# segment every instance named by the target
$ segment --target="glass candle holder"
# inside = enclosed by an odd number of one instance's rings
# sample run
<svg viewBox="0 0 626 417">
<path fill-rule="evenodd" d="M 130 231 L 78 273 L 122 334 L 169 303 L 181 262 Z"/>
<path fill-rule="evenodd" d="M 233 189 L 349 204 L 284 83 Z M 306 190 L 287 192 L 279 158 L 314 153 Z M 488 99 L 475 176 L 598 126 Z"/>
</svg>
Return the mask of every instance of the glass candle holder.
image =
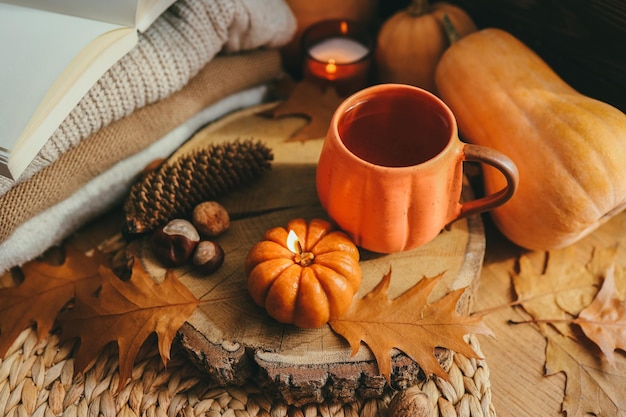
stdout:
<svg viewBox="0 0 626 417">
<path fill-rule="evenodd" d="M 334 87 L 340 96 L 347 96 L 367 86 L 369 81 L 371 63 L 374 45 L 372 36 L 367 30 L 365 26 L 353 21 L 337 19 L 321 21 L 309 27 L 302 35 L 302 49 L 305 53 L 304 72 L 304 78 L 326 87 L 330 86 Z"/>
</svg>

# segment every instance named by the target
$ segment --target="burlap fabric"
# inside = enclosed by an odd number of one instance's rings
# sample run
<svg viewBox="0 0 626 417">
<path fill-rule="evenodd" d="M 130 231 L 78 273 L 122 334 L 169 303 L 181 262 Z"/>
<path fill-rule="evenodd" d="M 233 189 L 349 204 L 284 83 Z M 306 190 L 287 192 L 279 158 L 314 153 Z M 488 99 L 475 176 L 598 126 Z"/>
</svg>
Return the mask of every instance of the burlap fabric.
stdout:
<svg viewBox="0 0 626 417">
<path fill-rule="evenodd" d="M 39 417 L 58 416 L 130 416 L 283 417 L 386 417 L 390 415 L 389 405 L 396 392 L 389 390 L 380 397 L 360 400 L 348 403 L 324 402 L 295 407 L 275 398 L 270 392 L 262 390 L 251 381 L 244 386 L 218 386 L 190 364 L 181 352 L 174 351 L 171 359 L 165 367 L 157 353 L 156 340 L 148 341 L 135 364 L 130 381 L 118 392 L 119 379 L 116 347 L 110 345 L 82 372 L 74 372 L 73 343 L 59 345 L 55 335 L 38 342 L 34 329 L 28 329 L 23 332 L 0 362 L 0 416 L 35 416 Z M 496 417 L 496 412 L 492 404 L 489 371 L 486 360 L 474 360 L 452 352 L 453 358 L 445 368 L 451 378 L 449 382 L 439 378 L 429 379 L 415 386 L 427 395 L 432 417 Z M 476 352 L 482 356 L 477 338 L 470 336 L 468 340 Z"/>
<path fill-rule="evenodd" d="M 229 53 L 253 50 L 259 48 L 276 48 L 289 41 L 295 30 L 295 19 L 284 0 L 178 0 L 151 25 L 149 29 L 139 35 L 138 45 L 109 69 L 81 100 L 55 132 L 37 156 L 16 182 L 0 176 L 0 195 L 6 192 L 17 183 L 26 181 L 37 172 L 57 160 L 63 153 L 102 128 L 140 108 L 163 99 L 180 89 L 220 52 Z"/>
</svg>

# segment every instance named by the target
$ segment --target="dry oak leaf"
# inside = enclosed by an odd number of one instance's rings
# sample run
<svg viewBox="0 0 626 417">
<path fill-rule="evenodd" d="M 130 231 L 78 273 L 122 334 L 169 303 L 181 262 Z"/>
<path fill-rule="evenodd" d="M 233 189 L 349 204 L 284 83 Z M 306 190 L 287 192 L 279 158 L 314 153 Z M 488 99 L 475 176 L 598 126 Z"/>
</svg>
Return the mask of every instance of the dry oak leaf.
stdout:
<svg viewBox="0 0 626 417">
<path fill-rule="evenodd" d="M 391 373 L 391 352 L 394 347 L 401 350 L 419 364 L 427 376 L 433 374 L 449 381 L 449 376 L 441 366 L 434 355 L 434 348 L 439 347 L 447 348 L 471 358 L 478 358 L 477 354 L 464 339 L 465 334 L 483 334 L 493 336 L 492 332 L 484 323 L 481 316 L 463 316 L 457 312 L 456 307 L 466 288 L 454 290 L 432 304 L 427 303 L 433 289 L 442 278 L 443 274 L 430 278 L 424 278 L 400 296 L 392 300 L 387 297 L 391 276 L 390 270 L 372 291 L 362 298 L 354 301 L 348 311 L 342 316 L 329 322 L 333 330 L 344 337 L 349 343 L 352 349 L 352 355 L 357 353 L 362 341 L 370 348 L 376 359 L 379 371 L 389 382 Z"/>
<path fill-rule="evenodd" d="M 597 247 L 593 248 L 592 258 L 586 265 L 587 269 L 593 273 L 599 279 L 595 285 L 597 291 L 603 283 L 604 277 L 608 269 L 612 268 L 613 281 L 615 286 L 615 293 L 614 295 L 622 299 L 626 299 L 626 269 L 619 260 L 624 260 L 624 250 L 626 247 L 619 244 L 601 248 Z M 590 303 L 586 303 L 585 307 Z"/>
<path fill-rule="evenodd" d="M 626 417 L 626 360 L 618 360 L 616 366 L 609 370 L 598 360 L 598 352 L 590 342 L 583 338 L 574 339 L 561 335 L 552 328 L 546 327 L 544 333 L 547 340 L 546 357 L 546 376 L 562 372 L 566 373 L 566 382 L 562 410 L 569 417 L 585 417 L 591 415 L 599 416 Z"/>
<path fill-rule="evenodd" d="M 626 361 L 625 357 L 614 358 L 613 351 L 617 348 L 624 349 L 624 336 L 619 332 L 624 330 L 624 305 L 619 301 L 624 292 L 616 289 L 614 277 L 623 280 L 624 268 L 613 269 L 617 254 L 617 247 L 605 248 L 594 248 L 591 260 L 584 266 L 575 257 L 575 245 L 567 248 L 546 253 L 543 271 L 537 272 L 529 256 L 520 257 L 520 274 L 512 276 L 518 299 L 526 311 L 536 320 L 547 342 L 546 357 L 546 376 L 563 371 L 567 377 L 562 408 L 569 417 L 586 416 L 590 413 L 599 416 L 626 416 Z M 607 363 L 602 363 L 598 346 L 613 364 L 613 369 L 608 369 Z M 598 287 L 602 281 L 602 275 L 605 275 L 605 281 L 599 292 Z M 579 329 L 571 324 L 580 325 Z"/>
<path fill-rule="evenodd" d="M 610 364 L 615 365 L 615 359 L 614 350 L 619 349 L 626 352 L 626 301 L 619 299 L 616 295 L 617 292 L 614 278 L 615 270 L 615 266 L 613 263 L 605 273 L 603 285 L 598 292 L 592 303 L 583 310 L 573 322 L 579 325 L 587 337 L 593 341 L 600 349 Z"/>
<path fill-rule="evenodd" d="M 100 271 L 102 278 L 102 286 L 96 293 L 84 291 L 78 293 L 74 307 L 59 317 L 62 329 L 62 340 L 77 338 L 81 341 L 75 357 L 77 370 L 83 370 L 93 360 L 106 345 L 116 341 L 119 349 L 119 374 L 120 378 L 119 391 L 131 375 L 135 359 L 142 345 L 151 334 L 156 333 L 160 355 L 165 365 L 170 356 L 170 350 L 173 339 L 178 330 L 195 309 L 199 301 L 177 278 L 174 272 L 169 270 L 161 283 L 155 283 L 143 268 L 139 259 L 134 258 L 131 276 L 128 281 L 122 281 L 109 269 L 102 267 Z"/>
<path fill-rule="evenodd" d="M 569 321 L 591 302 L 597 291 L 596 285 L 599 281 L 598 277 L 582 264 L 576 261 L 574 245 L 563 249 L 546 252 L 538 252 L 521 256 L 519 260 L 519 272 L 511 274 L 512 281 L 518 302 L 523 306 L 524 310 L 536 320 L 552 320 L 552 324 L 562 335 L 571 335 L 572 330 Z M 539 327 L 545 327 L 546 323 L 539 323 Z M 542 256 L 538 261 L 531 258 Z M 540 269 L 536 264 L 542 264 Z"/>
<path fill-rule="evenodd" d="M 36 325 L 37 334 L 40 339 L 46 337 L 54 324 L 55 319 L 63 307 L 74 298 L 78 288 L 85 286 L 90 288 L 100 282 L 99 268 L 106 260 L 100 252 L 94 252 L 91 257 L 69 245 L 65 245 L 65 262 L 60 265 L 53 265 L 35 260 L 25 264 L 20 268 L 25 279 L 19 285 L 0 289 L 0 358 L 4 356 L 18 335 L 25 329 L 34 324 Z"/>
<path fill-rule="evenodd" d="M 328 88 L 324 90 L 319 86 L 311 82 L 305 80 L 296 84 L 288 98 L 277 106 L 270 114 L 275 118 L 296 115 L 305 117 L 309 120 L 308 124 L 294 134 L 291 140 L 298 140 L 319 139 L 325 137 L 329 127 L 333 113 L 341 102 L 342 98 L 338 96 L 334 88 Z"/>
</svg>

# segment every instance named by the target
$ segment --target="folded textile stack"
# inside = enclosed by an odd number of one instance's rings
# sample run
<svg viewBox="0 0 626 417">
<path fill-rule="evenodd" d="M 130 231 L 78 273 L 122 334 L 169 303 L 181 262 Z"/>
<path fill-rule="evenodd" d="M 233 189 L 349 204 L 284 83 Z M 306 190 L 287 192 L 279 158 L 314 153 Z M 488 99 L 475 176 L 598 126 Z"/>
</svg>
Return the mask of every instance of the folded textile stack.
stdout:
<svg viewBox="0 0 626 417">
<path fill-rule="evenodd" d="M 138 45 L 115 65 L 95 84 L 64 121 L 21 177 L 15 181 L 0 177 L 0 273 L 34 258 L 50 247 L 58 243 L 82 225 L 119 202 L 136 176 L 149 161 L 167 156 L 180 146 L 199 127 L 236 109 L 257 104 L 264 99 L 268 83 L 282 74 L 278 48 L 289 41 L 295 30 L 295 18 L 283 0 L 258 2 L 251 0 L 178 0 L 140 37 Z"/>
</svg>

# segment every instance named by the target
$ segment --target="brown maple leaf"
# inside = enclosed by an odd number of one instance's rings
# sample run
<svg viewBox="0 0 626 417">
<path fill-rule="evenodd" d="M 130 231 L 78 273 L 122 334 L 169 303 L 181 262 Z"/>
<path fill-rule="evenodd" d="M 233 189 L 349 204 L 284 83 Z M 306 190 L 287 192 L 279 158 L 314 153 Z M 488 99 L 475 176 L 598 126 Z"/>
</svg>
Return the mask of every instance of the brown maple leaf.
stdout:
<svg viewBox="0 0 626 417">
<path fill-rule="evenodd" d="M 519 273 L 512 275 L 512 282 L 519 301 L 525 311 L 538 321 L 551 320 L 551 324 L 558 329 L 561 334 L 567 335 L 571 334 L 570 320 L 574 317 L 590 302 L 597 291 L 595 285 L 599 279 L 587 268 L 575 260 L 575 247 L 571 246 L 564 249 L 544 253 L 545 261 L 541 263 L 543 268 L 538 268 L 534 265 L 530 255 L 524 255 L 519 258 Z M 534 252 L 534 257 L 540 254 Z M 541 323 L 540 327 L 546 324 Z"/>
<path fill-rule="evenodd" d="M 122 281 L 110 269 L 101 267 L 102 287 L 97 293 L 78 291 L 74 307 L 60 316 L 63 340 L 78 338 L 81 342 L 75 357 L 77 369 L 82 370 L 89 364 L 108 343 L 117 342 L 119 353 L 120 390 L 130 376 L 138 352 L 147 338 L 155 332 L 158 337 L 158 345 L 160 356 L 165 364 L 170 357 L 170 349 L 174 336 L 187 318 L 192 314 L 198 303 L 197 299 L 177 278 L 173 271 L 168 271 L 162 283 L 155 283 L 145 271 L 138 259 L 134 259 L 131 276 L 128 281 Z"/>
<path fill-rule="evenodd" d="M 97 251 L 90 257 L 67 244 L 65 251 L 65 259 L 62 265 L 53 265 L 38 261 L 32 261 L 24 264 L 21 269 L 25 279 L 19 285 L 0 289 L 0 358 L 4 356 L 13 342 L 21 332 L 29 326 L 35 324 L 40 339 L 46 336 L 52 328 L 58 314 L 65 305 L 73 299 L 78 289 L 82 287 L 89 288 L 99 285 L 100 280 L 99 269 L 100 265 L 105 262 L 104 256 Z"/>
<path fill-rule="evenodd" d="M 564 372 L 566 376 L 565 394 L 562 405 L 562 409 L 568 417 L 584 417 L 588 415 L 626 417 L 626 396 L 623 391 L 626 386 L 626 361 L 618 361 L 617 367 L 611 371 L 602 366 L 598 359 L 597 352 L 587 339 L 581 338 L 575 339 L 561 335 L 552 328 L 546 327 L 543 333 L 547 340 L 546 355 L 546 375 L 550 375 L 560 372 Z"/>
<path fill-rule="evenodd" d="M 602 286 L 598 292 L 592 303 L 587 306 L 573 322 L 579 325 L 587 337 L 593 341 L 600 349 L 610 364 L 615 365 L 615 359 L 614 350 L 619 349 L 626 351 L 626 301 L 619 299 L 616 295 L 616 289 L 614 277 L 615 270 L 615 266 L 613 263 L 606 272 Z"/>
<path fill-rule="evenodd" d="M 603 282 L 607 269 L 613 268 L 612 272 L 615 286 L 615 296 L 621 299 L 626 299 L 626 268 L 620 264 L 619 259 L 623 259 L 623 253 L 619 250 L 624 248 L 620 245 L 617 245 L 604 248 L 594 248 L 592 258 L 587 265 L 587 268 L 595 274 L 599 279 L 595 287 L 599 289 Z"/>
<path fill-rule="evenodd" d="M 624 349 L 626 338 L 622 335 L 626 322 L 624 305 L 619 296 L 625 292 L 616 290 L 614 277 L 624 278 L 624 268 L 614 269 L 618 247 L 600 249 L 594 248 L 591 260 L 583 266 L 575 255 L 575 246 L 563 249 L 547 252 L 543 271 L 537 272 L 528 256 L 520 257 L 520 274 L 512 276 L 519 303 L 533 318 L 532 322 L 538 323 L 540 331 L 547 341 L 546 358 L 546 376 L 563 371 L 566 376 L 565 394 L 562 407 L 568 416 L 605 415 L 625 416 L 626 400 L 622 387 L 626 386 L 626 360 L 613 354 L 615 349 Z M 612 371 L 599 360 L 598 346 L 613 366 Z M 597 291 L 603 275 L 605 276 L 601 291 Z"/>
<path fill-rule="evenodd" d="M 272 110 L 270 114 L 275 118 L 295 115 L 305 117 L 309 119 L 309 123 L 292 136 L 291 140 L 303 140 L 324 138 L 328 130 L 332 116 L 334 112 L 342 100 L 337 94 L 334 88 L 328 88 L 324 90 L 319 86 L 307 80 L 297 83 L 295 87 L 287 99 Z"/>
<path fill-rule="evenodd" d="M 443 277 L 443 273 L 433 278 L 424 278 L 400 296 L 392 300 L 387 297 L 391 276 L 391 270 L 372 291 L 361 299 L 355 300 L 348 311 L 342 317 L 330 321 L 331 328 L 345 338 L 352 348 L 352 355 L 358 353 L 361 341 L 368 345 L 376 359 L 380 373 L 390 380 L 391 370 L 390 352 L 394 348 L 399 349 L 416 361 L 427 375 L 433 374 L 447 380 L 449 376 L 443 369 L 434 355 L 434 348 L 439 347 L 447 348 L 471 358 L 478 358 L 477 354 L 465 341 L 463 336 L 467 334 L 479 334 L 494 335 L 483 322 L 481 316 L 462 316 L 456 310 L 457 303 L 464 292 L 465 288 L 452 291 L 434 303 L 429 304 L 428 299 L 433 289 Z"/>
</svg>

